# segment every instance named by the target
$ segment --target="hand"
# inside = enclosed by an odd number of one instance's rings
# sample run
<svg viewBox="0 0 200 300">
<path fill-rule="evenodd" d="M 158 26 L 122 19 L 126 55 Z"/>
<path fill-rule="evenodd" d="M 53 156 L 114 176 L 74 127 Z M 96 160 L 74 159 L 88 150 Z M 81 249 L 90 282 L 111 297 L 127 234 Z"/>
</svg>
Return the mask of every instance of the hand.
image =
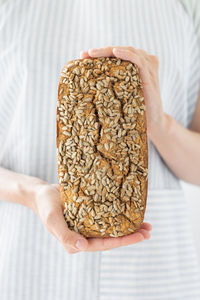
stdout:
<svg viewBox="0 0 200 300">
<path fill-rule="evenodd" d="M 166 116 L 163 111 L 161 98 L 160 94 L 159 81 L 158 71 L 159 63 L 157 57 L 153 55 L 150 55 L 141 49 L 136 49 L 132 47 L 122 47 L 118 46 L 114 47 L 110 46 L 110 47 L 101 48 L 97 49 L 90 49 L 87 51 L 81 51 L 80 56 L 81 58 L 98 57 L 115 57 L 135 63 L 138 66 L 140 75 L 143 85 L 143 92 L 145 100 L 146 108 L 147 130 L 148 135 L 151 139 L 151 137 L 157 129 L 165 126 L 166 121 Z"/>
<path fill-rule="evenodd" d="M 53 184 L 42 184 L 37 187 L 32 207 L 33 211 L 39 216 L 49 232 L 55 236 L 61 243 L 65 249 L 69 253 L 76 253 L 80 251 L 98 251 L 107 250 L 118 247 L 133 244 L 140 242 L 145 239 L 149 239 L 150 235 L 151 225 L 147 223 L 143 223 L 140 229 L 135 233 L 126 236 L 114 238 L 115 237 L 107 238 L 86 238 L 80 234 L 71 230 L 68 228 L 63 215 L 60 199 L 59 185 Z M 76 242 L 80 240 L 81 249 L 77 249 Z"/>
</svg>

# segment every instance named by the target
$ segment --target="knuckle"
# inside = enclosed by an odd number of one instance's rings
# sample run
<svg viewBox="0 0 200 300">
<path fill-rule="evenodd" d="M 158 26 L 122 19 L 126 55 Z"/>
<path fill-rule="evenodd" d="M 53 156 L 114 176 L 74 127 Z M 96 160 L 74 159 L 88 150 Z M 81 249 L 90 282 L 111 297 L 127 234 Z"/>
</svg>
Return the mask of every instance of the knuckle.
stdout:
<svg viewBox="0 0 200 300">
<path fill-rule="evenodd" d="M 157 56 L 153 55 L 151 55 L 151 59 L 154 64 L 158 65 L 159 64 L 159 60 L 158 60 Z"/>
<path fill-rule="evenodd" d="M 36 196 L 39 200 L 40 199 L 47 195 L 48 194 L 50 189 L 51 189 L 49 185 L 47 184 L 43 184 L 41 185 L 37 188 L 37 192 Z"/>
<path fill-rule="evenodd" d="M 66 245 L 70 244 L 70 238 L 68 234 L 66 233 L 62 234 L 61 234 L 59 239 L 61 243 Z"/>
<path fill-rule="evenodd" d="M 141 55 L 147 55 L 147 52 L 143 49 L 139 48 L 138 51 Z"/>
<path fill-rule="evenodd" d="M 45 211 L 43 214 L 43 219 L 46 226 L 48 227 L 52 225 L 55 215 L 55 211 L 53 210 L 48 210 L 50 211 Z"/>
<path fill-rule="evenodd" d="M 68 254 L 74 254 L 80 251 L 70 248 L 67 248 L 66 250 Z"/>
<path fill-rule="evenodd" d="M 134 51 L 134 47 L 133 46 L 129 46 L 127 47 L 130 51 Z"/>
<path fill-rule="evenodd" d="M 145 64 L 146 62 L 144 57 L 142 56 L 140 56 L 139 59 L 140 64 L 144 66 L 145 66 Z"/>
</svg>

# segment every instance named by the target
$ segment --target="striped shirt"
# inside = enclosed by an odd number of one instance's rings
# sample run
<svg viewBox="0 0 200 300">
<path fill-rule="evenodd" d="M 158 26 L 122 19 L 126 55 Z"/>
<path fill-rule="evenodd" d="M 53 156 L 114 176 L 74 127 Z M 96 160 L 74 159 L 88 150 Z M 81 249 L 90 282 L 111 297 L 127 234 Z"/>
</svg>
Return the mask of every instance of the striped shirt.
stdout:
<svg viewBox="0 0 200 300">
<path fill-rule="evenodd" d="M 200 47 L 200 1 L 198 0 L 179 0 L 182 4 L 186 12 L 190 17 L 192 19 L 195 32 L 198 38 L 199 49 Z"/>
<path fill-rule="evenodd" d="M 188 127 L 196 105 L 200 79 L 200 54 L 197 39 L 192 21 L 178 1 L 170 0 L 67 0 L 37 0 L 5 0 L 0 3 L 0 165 L 16 172 L 37 176 L 51 183 L 58 183 L 56 153 L 56 112 L 57 90 L 60 72 L 66 61 L 78 58 L 81 50 L 112 45 L 134 46 L 157 56 L 160 62 L 159 75 L 161 97 L 164 111 L 169 114 L 183 126 Z M 38 299 L 58 300 L 62 299 L 75 300 L 164 299 L 200 299 L 200 286 L 199 267 L 191 234 L 184 197 L 178 178 L 169 169 L 153 144 L 148 139 L 149 153 L 148 205 L 145 220 L 151 222 L 154 228 L 151 240 L 139 244 L 103 252 L 89 253 L 67 254 L 62 247 L 46 230 L 37 216 L 25 207 L 0 201 L 0 300 Z"/>
</svg>

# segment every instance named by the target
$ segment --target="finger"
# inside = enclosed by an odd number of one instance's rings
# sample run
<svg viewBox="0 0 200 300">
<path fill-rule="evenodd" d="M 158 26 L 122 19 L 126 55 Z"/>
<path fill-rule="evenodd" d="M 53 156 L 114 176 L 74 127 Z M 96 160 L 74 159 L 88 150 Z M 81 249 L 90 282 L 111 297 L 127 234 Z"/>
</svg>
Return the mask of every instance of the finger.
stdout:
<svg viewBox="0 0 200 300">
<path fill-rule="evenodd" d="M 52 184 L 53 188 L 54 187 L 59 191 L 60 191 L 60 187 L 59 184 Z"/>
<path fill-rule="evenodd" d="M 72 254 L 79 253 L 80 251 L 81 250 L 76 250 L 71 247 L 65 247 L 65 251 L 66 249 L 67 253 Z"/>
<path fill-rule="evenodd" d="M 116 48 L 115 49 L 114 47 L 113 52 L 115 56 L 124 60 L 127 60 L 137 65 L 139 69 L 139 71 L 143 84 L 148 84 L 149 82 L 149 73 L 147 70 L 147 62 L 144 56 L 140 56 L 134 52 L 128 50 Z"/>
<path fill-rule="evenodd" d="M 100 56 L 106 57 L 110 57 L 114 56 L 113 52 L 112 51 L 113 47 L 104 47 L 106 48 L 89 49 L 88 52 L 91 57 L 102 57 Z"/>
<path fill-rule="evenodd" d="M 86 251 L 101 251 L 128 245 L 137 243 L 142 241 L 144 238 L 143 234 L 139 232 L 136 233 L 120 237 L 113 238 L 115 237 L 109 238 L 89 238 L 88 241 L 88 246 Z"/>
<path fill-rule="evenodd" d="M 126 49 L 132 51 L 133 51 L 136 49 L 130 46 L 110 46 L 108 47 L 99 48 L 95 49 L 93 48 L 88 50 L 89 55 L 93 57 L 97 57 L 101 56 L 108 57 L 112 57 L 114 56 L 113 51 L 114 48 L 122 49 Z"/>
<path fill-rule="evenodd" d="M 145 50 L 138 48 L 139 49 L 135 49 L 135 53 L 139 55 L 141 55 L 141 54 L 145 56 L 149 56 L 147 52 Z"/>
<path fill-rule="evenodd" d="M 142 222 L 141 229 L 144 229 L 150 231 L 152 230 L 152 225 L 148 223 L 144 222 L 143 224 Z"/>
<path fill-rule="evenodd" d="M 142 229 L 140 229 L 136 232 L 139 232 L 143 235 L 144 239 L 149 239 L 150 237 L 150 232 L 148 230 Z"/>
<path fill-rule="evenodd" d="M 88 245 L 88 243 L 87 239 L 83 237 L 83 236 L 76 232 L 71 230 L 68 228 L 62 212 L 62 211 L 61 207 L 60 209 L 56 209 L 54 210 L 48 215 L 45 223 L 48 229 L 63 245 L 67 250 L 69 246 L 70 247 L 76 250 L 86 250 Z"/>
<path fill-rule="evenodd" d="M 81 51 L 80 54 L 81 59 L 88 58 L 90 57 L 90 54 L 89 56 L 88 51 Z"/>
</svg>

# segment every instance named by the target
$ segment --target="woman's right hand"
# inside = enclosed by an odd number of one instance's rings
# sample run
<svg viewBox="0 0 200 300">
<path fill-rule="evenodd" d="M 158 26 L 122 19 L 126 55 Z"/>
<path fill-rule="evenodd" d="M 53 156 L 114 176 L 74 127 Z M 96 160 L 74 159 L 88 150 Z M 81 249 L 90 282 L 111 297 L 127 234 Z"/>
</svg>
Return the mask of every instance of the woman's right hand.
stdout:
<svg viewBox="0 0 200 300">
<path fill-rule="evenodd" d="M 150 235 L 151 225 L 147 223 L 143 223 L 141 229 L 136 233 L 121 237 L 113 238 L 86 238 L 80 234 L 69 229 L 65 220 L 60 199 L 60 192 L 58 184 L 51 184 L 36 177 L 26 175 L 14 172 L 10 170 L 0 167 L 0 199 L 6 201 L 23 205 L 33 210 L 38 215 L 49 232 L 55 236 L 60 242 L 68 253 L 75 253 L 81 251 L 101 251 L 131 244 L 137 243 L 145 239 L 149 239 Z M 77 242 L 82 248 L 77 248 Z"/>
<path fill-rule="evenodd" d="M 86 238 L 80 234 L 74 231 L 70 230 L 67 226 L 66 222 L 63 215 L 60 197 L 59 185 L 55 184 L 42 184 L 36 185 L 36 190 L 33 203 L 30 207 L 40 218 L 45 226 L 49 232 L 55 236 L 60 242 L 68 253 L 76 253 L 80 251 L 100 251 L 107 250 L 118 247 L 137 243 L 150 238 L 151 225 L 147 223 L 143 223 L 140 229 L 135 233 L 125 236 L 120 237 L 102 238 Z"/>
<path fill-rule="evenodd" d="M 29 206 L 40 218 L 47 230 L 56 237 L 59 242 L 64 246 L 65 250 L 69 253 L 75 253 L 79 251 L 76 246 L 76 242 L 79 240 L 81 245 L 85 249 L 88 244 L 87 240 L 79 234 L 70 230 L 67 226 L 66 222 L 63 215 L 62 208 L 60 200 L 60 196 L 59 185 L 53 184 L 41 184 L 37 185 L 34 197 L 32 202 Z"/>
</svg>

